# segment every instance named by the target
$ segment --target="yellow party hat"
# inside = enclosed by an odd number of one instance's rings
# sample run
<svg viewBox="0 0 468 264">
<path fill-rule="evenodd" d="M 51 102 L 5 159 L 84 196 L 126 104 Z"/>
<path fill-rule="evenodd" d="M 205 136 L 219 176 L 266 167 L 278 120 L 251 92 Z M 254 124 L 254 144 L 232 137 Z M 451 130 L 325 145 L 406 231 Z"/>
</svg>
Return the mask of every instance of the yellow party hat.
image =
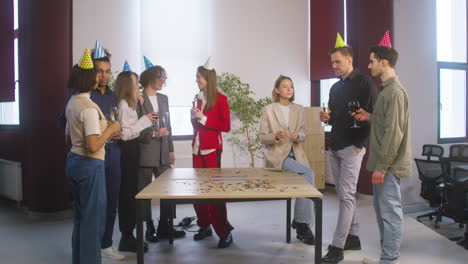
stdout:
<svg viewBox="0 0 468 264">
<path fill-rule="evenodd" d="M 80 62 L 79 62 L 78 66 L 83 69 L 90 69 L 94 68 L 94 66 L 91 57 L 90 52 L 88 48 L 86 48 L 82 57 L 81 58 Z"/>
<path fill-rule="evenodd" d="M 336 41 L 335 46 L 335 48 L 345 47 L 346 45 L 340 34 L 341 33 L 337 33 Z"/>
</svg>

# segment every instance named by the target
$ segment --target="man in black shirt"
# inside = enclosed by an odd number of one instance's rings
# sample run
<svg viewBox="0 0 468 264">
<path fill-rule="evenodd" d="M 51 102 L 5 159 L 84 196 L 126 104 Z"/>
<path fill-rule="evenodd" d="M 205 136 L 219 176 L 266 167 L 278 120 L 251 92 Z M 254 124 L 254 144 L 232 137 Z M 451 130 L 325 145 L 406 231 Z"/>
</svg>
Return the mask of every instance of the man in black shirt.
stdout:
<svg viewBox="0 0 468 264">
<path fill-rule="evenodd" d="M 323 259 L 323 262 L 332 263 L 337 263 L 343 259 L 343 250 L 361 250 L 361 244 L 358 236 L 359 228 L 355 196 L 362 159 L 366 151 L 364 145 L 369 135 L 369 125 L 364 122 L 357 122 L 357 128 L 349 111 L 356 111 L 359 107 L 372 112 L 372 95 L 376 90 L 376 86 L 370 77 L 363 75 L 353 68 L 353 53 L 350 47 L 344 46 L 331 49 L 329 53 L 331 57 L 332 66 L 335 73 L 339 77 L 339 81 L 334 84 L 330 91 L 328 105 L 331 113 L 321 112 L 320 117 L 322 122 L 328 121 L 332 127 L 330 145 L 329 158 L 335 183 L 335 187 L 339 198 L 339 214 L 332 244 L 328 247 L 328 252 Z M 352 105 L 356 106 L 356 110 L 351 108 Z"/>
</svg>

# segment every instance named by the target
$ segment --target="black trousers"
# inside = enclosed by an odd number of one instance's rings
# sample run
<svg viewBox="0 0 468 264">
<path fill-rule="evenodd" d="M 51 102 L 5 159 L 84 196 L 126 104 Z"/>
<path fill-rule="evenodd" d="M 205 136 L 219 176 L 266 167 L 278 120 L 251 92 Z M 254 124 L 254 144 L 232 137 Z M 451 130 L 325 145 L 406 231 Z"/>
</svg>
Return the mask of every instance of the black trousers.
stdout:
<svg viewBox="0 0 468 264">
<path fill-rule="evenodd" d="M 138 190 L 137 186 L 137 182 L 139 166 L 139 144 L 137 139 L 133 139 L 122 143 L 121 167 L 122 169 L 121 180 L 121 184 L 119 198 L 118 214 L 119 218 L 119 227 L 122 234 L 126 234 L 133 233 L 136 223 L 136 203 L 135 196 Z"/>
</svg>

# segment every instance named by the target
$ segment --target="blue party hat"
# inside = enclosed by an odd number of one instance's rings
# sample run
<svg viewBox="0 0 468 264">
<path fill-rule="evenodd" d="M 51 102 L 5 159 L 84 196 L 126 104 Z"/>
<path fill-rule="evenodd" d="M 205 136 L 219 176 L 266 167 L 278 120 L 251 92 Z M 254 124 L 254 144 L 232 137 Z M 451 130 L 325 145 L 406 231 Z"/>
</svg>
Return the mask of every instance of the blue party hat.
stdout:
<svg viewBox="0 0 468 264">
<path fill-rule="evenodd" d="M 98 59 L 106 57 L 106 54 L 100 43 L 96 40 L 95 44 L 94 53 L 94 58 L 92 59 Z"/>
<path fill-rule="evenodd" d="M 145 69 L 149 69 L 149 68 L 153 67 L 153 65 L 149 59 L 145 56 L 142 57 L 144 57 Z"/>
<path fill-rule="evenodd" d="M 130 72 L 132 71 L 126 59 L 125 61 L 122 72 Z"/>
</svg>

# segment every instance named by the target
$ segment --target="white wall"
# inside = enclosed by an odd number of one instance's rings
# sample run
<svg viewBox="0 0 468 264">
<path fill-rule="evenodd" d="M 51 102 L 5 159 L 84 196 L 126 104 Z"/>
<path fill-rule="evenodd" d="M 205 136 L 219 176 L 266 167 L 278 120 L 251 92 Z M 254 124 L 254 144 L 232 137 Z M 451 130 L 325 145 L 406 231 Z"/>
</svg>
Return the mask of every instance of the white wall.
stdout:
<svg viewBox="0 0 468 264">
<path fill-rule="evenodd" d="M 306 106 L 310 105 L 309 61 L 308 0 L 285 1 L 281 0 L 209 0 L 189 1 L 173 0 L 181 6 L 179 12 L 166 12 L 170 1 L 132 0 L 81 0 L 74 1 L 73 42 L 73 57 L 75 62 L 79 59 L 85 46 L 94 47 L 94 42 L 97 38 L 105 48 L 109 48 L 112 53 L 113 70 L 120 71 L 124 60 L 128 60 L 133 70 L 139 72 L 144 68 L 141 58 L 143 54 L 149 57 L 155 65 L 160 64 L 166 68 L 169 76 L 167 90 L 163 91 L 172 98 L 186 97 L 191 101 L 196 91 L 195 80 L 196 67 L 203 64 L 209 55 L 213 56 L 214 64 L 218 73 L 225 72 L 235 73 L 245 82 L 249 83 L 258 98 L 270 96 L 274 81 L 281 74 L 290 76 L 294 81 L 296 89 L 296 102 Z M 226 144 L 222 162 L 223 167 L 243 167 L 248 165 L 247 160 L 239 157 L 245 157 Z M 183 87 L 182 93 L 170 90 L 172 67 L 182 67 L 187 74 L 174 87 Z M 175 143 L 177 158 L 190 157 L 189 141 Z M 176 22 L 182 17 L 190 17 L 190 32 Z M 187 51 L 196 52 L 199 61 L 183 61 Z M 164 16 L 167 23 L 161 25 L 152 23 L 150 17 Z M 178 39 L 177 45 L 167 45 L 166 38 Z M 206 36 L 206 41 L 195 40 L 197 35 Z"/>
<path fill-rule="evenodd" d="M 401 82 L 406 88 L 408 92 L 410 107 L 412 150 L 414 157 L 421 157 L 422 147 L 425 144 L 437 144 L 437 123 L 438 97 L 436 51 L 436 7 L 435 0 L 419 0 L 415 1 L 399 0 L 394 0 L 394 16 L 395 36 L 393 36 L 393 41 L 395 49 L 399 52 L 399 58 L 396 69 Z M 423 202 L 419 196 L 420 184 L 415 166 L 413 172 L 413 177 L 408 180 L 403 180 L 401 185 L 403 204 L 408 205 Z"/>
<path fill-rule="evenodd" d="M 78 1 L 73 1 L 73 62 L 77 64 L 86 46 L 93 50 L 95 43 L 95 39 L 99 41 L 103 47 L 109 49 L 112 54 L 112 71 L 121 71 L 125 60 L 127 59 L 133 71 L 140 72 L 142 63 L 140 45 L 140 0 L 80 0 Z"/>
</svg>

